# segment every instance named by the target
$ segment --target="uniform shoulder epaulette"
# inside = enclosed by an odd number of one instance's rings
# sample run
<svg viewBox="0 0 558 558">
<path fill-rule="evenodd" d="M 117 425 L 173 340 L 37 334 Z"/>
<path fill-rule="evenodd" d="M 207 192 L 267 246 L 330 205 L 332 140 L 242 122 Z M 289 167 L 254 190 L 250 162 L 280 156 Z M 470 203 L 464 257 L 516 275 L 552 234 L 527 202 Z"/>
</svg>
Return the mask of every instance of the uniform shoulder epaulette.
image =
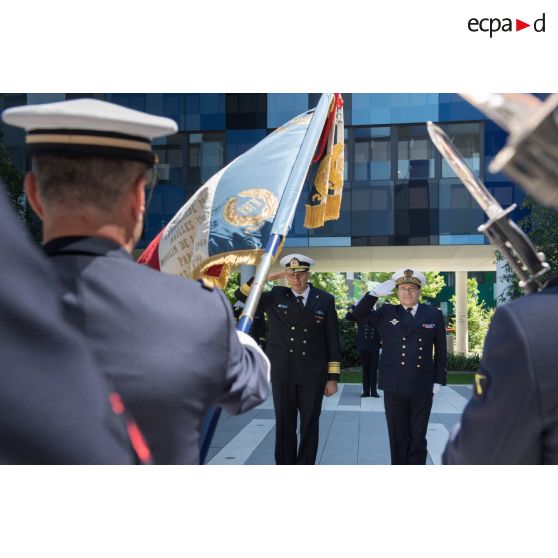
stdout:
<svg viewBox="0 0 558 558">
<path fill-rule="evenodd" d="M 215 290 L 214 289 L 214 286 L 212 285 L 210 281 L 205 278 L 200 278 L 198 280 L 204 289 L 211 291 Z"/>
</svg>

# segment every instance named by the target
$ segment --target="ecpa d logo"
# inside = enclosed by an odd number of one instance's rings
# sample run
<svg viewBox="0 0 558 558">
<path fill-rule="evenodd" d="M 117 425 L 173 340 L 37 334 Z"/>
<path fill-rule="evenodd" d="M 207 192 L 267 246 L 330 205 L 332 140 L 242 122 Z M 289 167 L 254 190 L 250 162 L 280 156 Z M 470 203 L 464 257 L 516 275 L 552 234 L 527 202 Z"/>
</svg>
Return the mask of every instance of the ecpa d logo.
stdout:
<svg viewBox="0 0 558 558">
<path fill-rule="evenodd" d="M 515 27 L 514 27 L 512 18 L 472 18 L 468 20 L 468 29 L 472 32 L 488 32 L 491 39 L 493 34 L 499 32 L 507 32 L 520 31 L 529 27 L 531 27 L 531 24 L 516 18 L 515 19 Z M 534 21 L 532 27 L 535 32 L 545 32 L 545 12 L 542 16 Z"/>
</svg>

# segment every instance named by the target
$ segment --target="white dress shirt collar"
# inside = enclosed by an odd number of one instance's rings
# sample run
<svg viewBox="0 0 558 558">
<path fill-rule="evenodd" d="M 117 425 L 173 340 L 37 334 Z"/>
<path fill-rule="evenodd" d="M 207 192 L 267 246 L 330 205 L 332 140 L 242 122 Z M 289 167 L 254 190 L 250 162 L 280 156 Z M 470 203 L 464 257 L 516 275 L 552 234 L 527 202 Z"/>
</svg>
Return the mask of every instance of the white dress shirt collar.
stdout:
<svg viewBox="0 0 558 558">
<path fill-rule="evenodd" d="M 415 316 L 418 308 L 419 303 L 418 303 L 412 307 L 412 309 L 411 313 L 413 317 Z M 408 308 L 402 305 L 403 308 L 406 312 Z"/>
<path fill-rule="evenodd" d="M 302 302 L 305 307 L 309 295 L 310 289 L 310 285 L 307 285 L 306 289 L 300 294 L 296 293 L 292 288 L 291 290 L 296 298 L 298 296 L 303 296 L 303 298 Z"/>
</svg>

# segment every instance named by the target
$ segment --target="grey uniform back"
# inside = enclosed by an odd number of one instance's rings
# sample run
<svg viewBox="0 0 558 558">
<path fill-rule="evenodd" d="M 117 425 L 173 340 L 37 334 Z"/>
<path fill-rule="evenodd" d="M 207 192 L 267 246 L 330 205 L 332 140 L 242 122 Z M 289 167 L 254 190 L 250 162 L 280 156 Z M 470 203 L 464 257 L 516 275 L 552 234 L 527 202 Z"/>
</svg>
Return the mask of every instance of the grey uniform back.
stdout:
<svg viewBox="0 0 558 558">
<path fill-rule="evenodd" d="M 133 464 L 135 459 L 124 423 L 112 410 L 109 403 L 109 388 L 103 379 L 83 338 L 63 319 L 60 288 L 54 270 L 39 249 L 32 245 L 9 207 L 0 182 L 0 259 L 2 266 L 0 283 L 0 463 L 23 464 Z"/>
<path fill-rule="evenodd" d="M 556 325 L 558 313 L 558 281 L 554 281 L 551 286 L 541 292 L 520 298 L 498 308 L 491 323 L 485 342 L 480 370 L 477 375 L 472 398 L 464 411 L 459 432 L 453 435 L 445 451 L 443 458 L 445 464 L 558 464 L 558 344 L 556 340 Z"/>
<path fill-rule="evenodd" d="M 161 273 L 135 263 L 128 252 L 113 242 L 105 239 L 80 237 L 53 240 L 44 247 L 55 266 L 65 289 L 64 303 L 70 319 L 85 333 L 100 366 L 118 389 L 147 439 L 157 463 L 199 463 L 200 425 L 210 405 L 222 406 L 230 415 L 245 411 L 264 401 L 269 391 L 266 366 L 254 348 L 245 346 L 238 341 L 230 303 L 220 291 L 204 287 L 201 283 Z"/>
</svg>

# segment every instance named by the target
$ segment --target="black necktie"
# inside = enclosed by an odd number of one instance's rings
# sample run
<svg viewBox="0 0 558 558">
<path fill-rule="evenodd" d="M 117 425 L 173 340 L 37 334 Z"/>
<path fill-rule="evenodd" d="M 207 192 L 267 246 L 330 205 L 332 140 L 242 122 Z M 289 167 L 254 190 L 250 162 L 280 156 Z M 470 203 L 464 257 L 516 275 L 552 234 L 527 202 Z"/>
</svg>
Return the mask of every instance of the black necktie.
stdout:
<svg viewBox="0 0 558 558">
<path fill-rule="evenodd" d="M 408 314 L 410 320 L 414 320 L 412 319 L 414 318 L 412 312 L 413 308 L 411 307 L 407 307 L 406 310 Z"/>
<path fill-rule="evenodd" d="M 304 308 L 303 300 L 304 298 L 301 294 L 300 296 L 296 296 L 297 302 L 297 306 L 299 311 L 302 312 Z"/>
</svg>

